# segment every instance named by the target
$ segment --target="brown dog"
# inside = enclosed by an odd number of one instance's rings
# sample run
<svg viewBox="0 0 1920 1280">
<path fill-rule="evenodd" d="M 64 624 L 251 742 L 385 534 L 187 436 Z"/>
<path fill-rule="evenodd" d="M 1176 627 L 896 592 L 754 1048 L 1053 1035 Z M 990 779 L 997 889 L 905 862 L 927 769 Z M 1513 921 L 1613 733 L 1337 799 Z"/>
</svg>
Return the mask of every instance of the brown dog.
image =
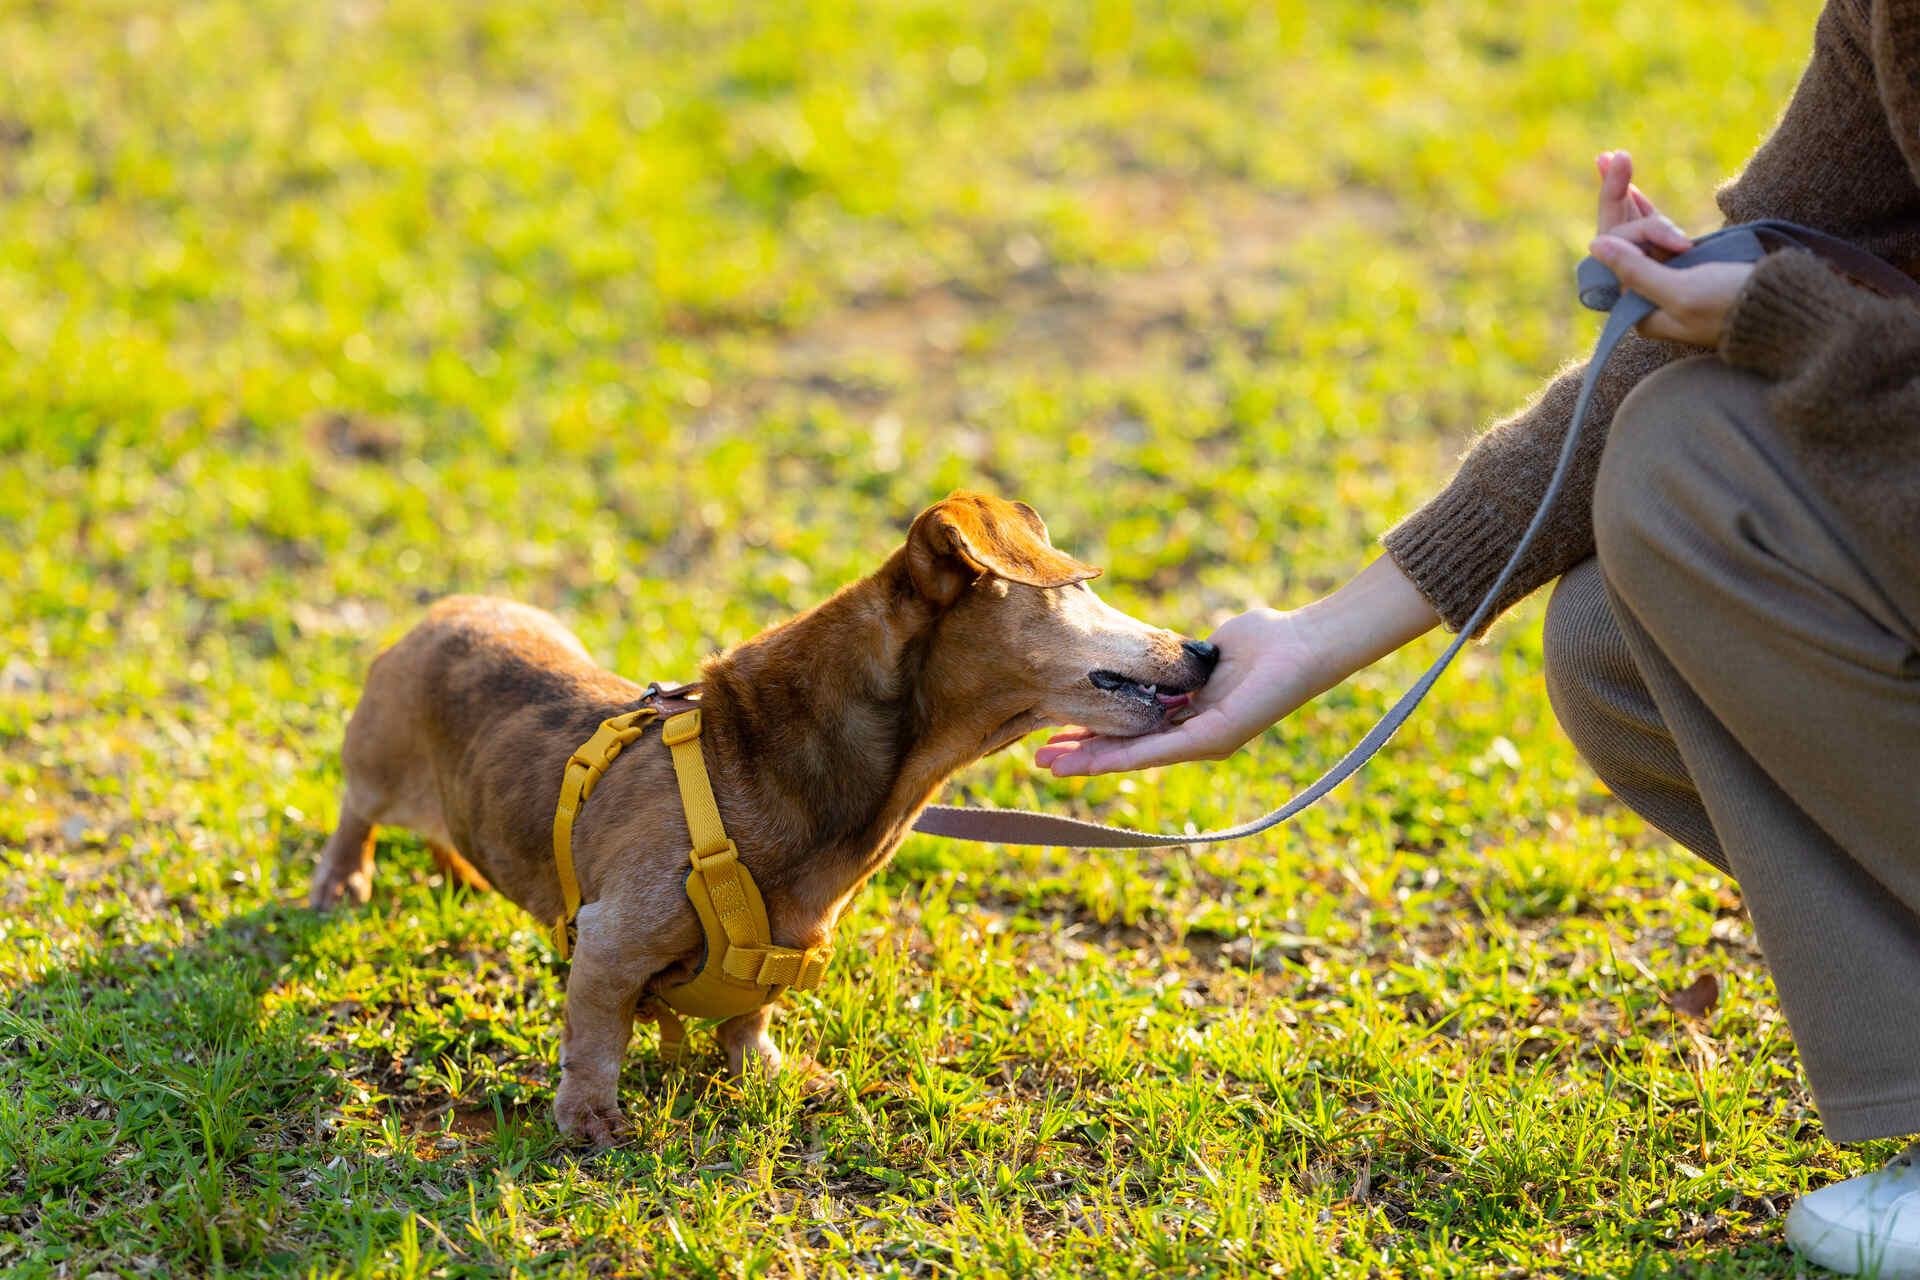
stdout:
<svg viewBox="0 0 1920 1280">
<path fill-rule="evenodd" d="M 1152 732 L 1207 678 L 1218 655 L 1213 646 L 1146 625 L 1104 604 L 1084 583 L 1099 572 L 1052 548 L 1042 519 L 1026 505 L 962 491 L 923 512 L 885 565 L 814 609 L 704 662 L 702 748 L 725 825 L 765 898 L 773 942 L 802 949 L 826 941 L 848 899 L 892 854 L 936 789 L 955 770 L 1045 725 L 1076 724 L 1115 736 Z M 555 805 L 568 758 L 607 717 L 638 705 L 643 688 L 596 665 L 578 640 L 549 613 L 505 600 L 456 596 L 434 606 L 424 621 L 376 659 L 344 739 L 345 792 L 338 826 L 320 855 L 310 899 L 316 909 L 370 894 L 375 824 L 404 825 L 422 834 L 448 871 L 481 888 L 489 881 L 545 925 L 563 910 L 552 845 Z M 685 889 L 690 841 L 669 756 L 651 732 L 616 760 L 576 819 L 572 844 L 583 900 L 568 985 L 557 1121 L 566 1134 L 608 1144 L 622 1124 L 615 1089 L 634 1019 L 650 995 L 688 979 L 701 962 L 704 936 Z M 751 1058 L 778 1067 L 765 1007 L 718 1027 L 732 1071 Z"/>
</svg>

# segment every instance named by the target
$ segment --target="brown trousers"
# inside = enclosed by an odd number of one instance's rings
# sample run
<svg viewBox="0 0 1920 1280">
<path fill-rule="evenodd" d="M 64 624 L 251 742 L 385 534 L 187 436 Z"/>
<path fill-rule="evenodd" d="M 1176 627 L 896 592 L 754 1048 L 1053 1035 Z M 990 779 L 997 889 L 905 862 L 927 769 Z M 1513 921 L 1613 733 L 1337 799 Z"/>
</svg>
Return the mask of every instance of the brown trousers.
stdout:
<svg viewBox="0 0 1920 1280">
<path fill-rule="evenodd" d="M 1545 645 L 1549 696 L 1568 735 L 1611 790 L 1652 824 L 1739 880 L 1830 1139 L 1845 1142 L 1920 1132 L 1920 546 L 1902 564 L 1867 563 L 1841 509 L 1812 487 L 1769 418 L 1766 382 L 1707 357 L 1677 363 L 1647 378 L 1623 404 L 1611 427 L 1593 500 L 1597 554 L 1563 576 L 1547 610 Z"/>
</svg>

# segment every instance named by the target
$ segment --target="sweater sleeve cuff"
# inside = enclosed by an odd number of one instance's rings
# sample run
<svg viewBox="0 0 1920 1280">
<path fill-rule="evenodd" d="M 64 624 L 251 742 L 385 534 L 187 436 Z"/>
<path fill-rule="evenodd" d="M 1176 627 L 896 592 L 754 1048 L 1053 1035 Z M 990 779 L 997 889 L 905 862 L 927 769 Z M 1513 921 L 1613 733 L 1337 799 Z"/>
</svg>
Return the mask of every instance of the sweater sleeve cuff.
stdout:
<svg viewBox="0 0 1920 1280">
<path fill-rule="evenodd" d="M 1843 329 L 1858 310 L 1858 293 L 1854 286 L 1811 253 L 1801 250 L 1781 250 L 1762 259 L 1744 282 L 1724 322 L 1719 351 L 1727 364 L 1781 381 L 1792 376 L 1823 349 L 1836 331 Z"/>
<path fill-rule="evenodd" d="M 1382 537 L 1385 550 L 1453 632 L 1463 628 L 1481 602 L 1483 586 L 1496 578 L 1512 551 L 1512 535 L 1499 515 L 1477 497 L 1470 486 L 1455 481 Z M 1498 617 L 1499 607 L 1489 616 Z"/>
</svg>

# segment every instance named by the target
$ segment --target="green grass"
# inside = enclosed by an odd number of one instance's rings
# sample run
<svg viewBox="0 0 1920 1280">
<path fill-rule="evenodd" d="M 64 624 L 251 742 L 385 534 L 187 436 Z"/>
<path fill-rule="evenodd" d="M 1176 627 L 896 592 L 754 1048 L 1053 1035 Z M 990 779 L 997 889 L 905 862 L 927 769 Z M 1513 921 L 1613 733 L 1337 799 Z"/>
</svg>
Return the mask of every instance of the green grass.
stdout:
<svg viewBox="0 0 1920 1280">
<path fill-rule="evenodd" d="M 962 483 L 1032 500 L 1121 608 L 1196 633 L 1250 602 L 1302 603 L 1360 566 L 1382 528 L 1441 483 L 1462 440 L 1592 338 L 1567 286 L 1590 222 L 1592 153 L 1633 146 L 1646 187 L 1689 224 L 1768 125 L 1808 50 L 1814 1 L 1204 4 L 429 5 L 233 3 L 138 6 L 0 6 L 0 1269 L 9 1274 L 694 1275 L 1774 1275 L 1789 1269 L 1776 1215 L 1795 1192 L 1873 1161 L 1824 1144 L 1735 891 L 1608 798 L 1554 727 L 1541 688 L 1537 601 L 1499 628 L 1363 778 L 1285 831 L 1224 848 L 1142 854 L 992 849 L 917 838 L 856 902 L 825 989 L 791 1001 L 775 1034 L 838 1073 L 828 1097 L 720 1080 L 711 1043 L 684 1073 L 636 1046 L 621 1093 L 638 1135 L 606 1156 L 564 1146 L 550 1121 L 561 981 L 534 924 L 501 900 L 453 893 L 408 835 L 385 838 L 374 904 L 318 920 L 296 905 L 336 804 L 338 737 L 370 657 L 443 592 L 498 591 L 556 609 L 612 667 L 667 679 L 876 565 L 916 510 Z M 1334 758 L 1434 652 L 1430 641 L 1335 690 L 1232 762 L 1066 785 L 1014 752 L 967 772 L 952 792 L 1172 829 L 1251 815 Z M 1679 1018 L 1662 998 L 1708 972 L 1727 992 L 1706 1020 Z"/>
</svg>

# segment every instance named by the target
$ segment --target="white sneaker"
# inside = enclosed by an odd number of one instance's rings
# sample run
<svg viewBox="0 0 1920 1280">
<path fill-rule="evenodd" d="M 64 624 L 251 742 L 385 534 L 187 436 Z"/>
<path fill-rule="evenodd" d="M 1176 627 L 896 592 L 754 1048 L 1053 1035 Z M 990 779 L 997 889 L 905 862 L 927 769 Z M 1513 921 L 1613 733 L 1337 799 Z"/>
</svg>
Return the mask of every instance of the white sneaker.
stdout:
<svg viewBox="0 0 1920 1280">
<path fill-rule="evenodd" d="M 1841 1274 L 1871 1276 L 1884 1280 L 1920 1280 L 1920 1142 L 1916 1142 L 1878 1171 L 1830 1185 L 1797 1199 L 1787 1215 L 1786 1242 L 1810 1261 Z"/>
</svg>

